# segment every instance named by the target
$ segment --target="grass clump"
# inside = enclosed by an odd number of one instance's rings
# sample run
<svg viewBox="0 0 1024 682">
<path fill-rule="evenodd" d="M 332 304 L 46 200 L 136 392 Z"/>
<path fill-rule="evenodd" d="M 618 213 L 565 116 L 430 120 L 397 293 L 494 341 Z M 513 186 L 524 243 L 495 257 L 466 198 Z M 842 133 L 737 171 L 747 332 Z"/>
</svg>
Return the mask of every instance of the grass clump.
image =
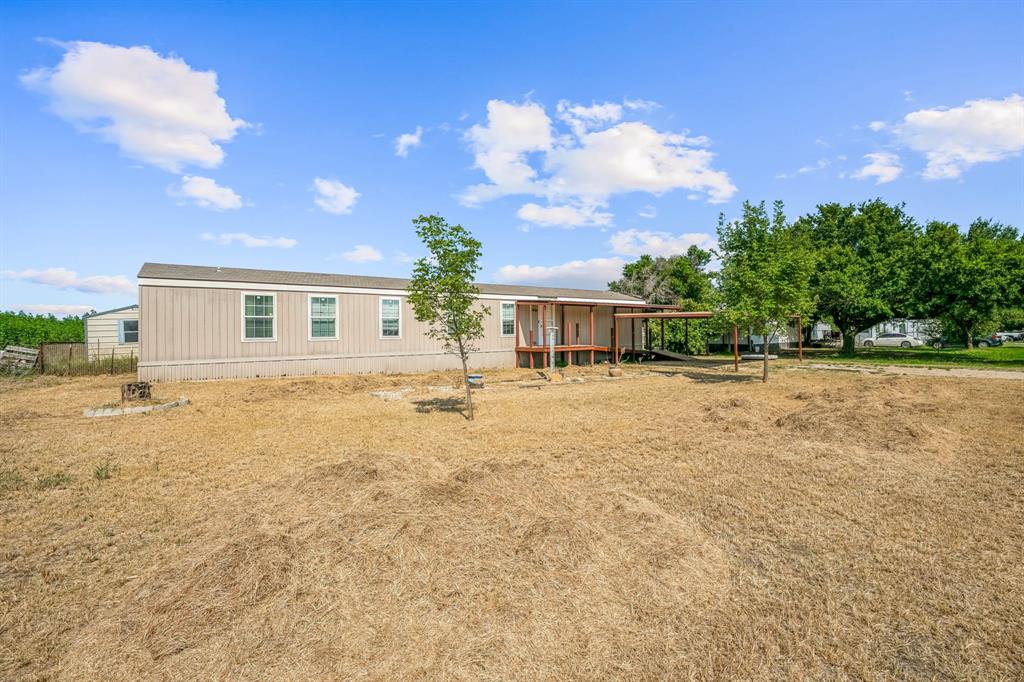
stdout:
<svg viewBox="0 0 1024 682">
<path fill-rule="evenodd" d="M 98 480 L 107 480 L 112 477 L 113 469 L 112 464 L 108 461 L 96 466 L 94 470 L 94 477 Z"/>
<path fill-rule="evenodd" d="M 0 492 L 6 492 L 20 489 L 25 483 L 24 477 L 16 469 L 0 469 Z"/>
<path fill-rule="evenodd" d="M 71 484 L 75 478 L 66 472 L 58 472 L 47 476 L 41 476 L 36 479 L 35 486 L 37 490 L 43 490 L 57 488 L 64 488 Z"/>
</svg>

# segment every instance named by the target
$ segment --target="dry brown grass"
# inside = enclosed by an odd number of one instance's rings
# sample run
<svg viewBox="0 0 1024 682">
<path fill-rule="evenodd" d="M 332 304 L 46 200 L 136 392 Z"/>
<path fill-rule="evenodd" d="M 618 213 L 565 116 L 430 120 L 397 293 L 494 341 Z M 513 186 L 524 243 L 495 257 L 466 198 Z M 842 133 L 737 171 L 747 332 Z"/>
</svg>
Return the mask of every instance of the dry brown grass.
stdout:
<svg viewBox="0 0 1024 682">
<path fill-rule="evenodd" d="M 459 415 L 453 376 L 312 378 L 156 386 L 158 399 L 187 395 L 192 405 L 167 412 L 106 419 L 83 419 L 81 410 L 116 398 L 118 377 L 0 383 L 0 679 L 620 678 L 806 678 L 1019 679 L 1024 676 L 1024 443 L 1018 382 L 779 371 L 767 386 L 712 369 L 692 369 L 666 377 L 633 371 L 616 381 L 585 369 L 570 372 L 583 383 L 529 382 L 530 372 L 489 372 L 475 423 Z M 373 397 L 369 391 L 414 387 L 396 401 Z M 73 477 L 61 487 L 34 484 L 58 473 Z M 109 460 L 113 477 L 98 481 L 92 471 Z"/>
</svg>

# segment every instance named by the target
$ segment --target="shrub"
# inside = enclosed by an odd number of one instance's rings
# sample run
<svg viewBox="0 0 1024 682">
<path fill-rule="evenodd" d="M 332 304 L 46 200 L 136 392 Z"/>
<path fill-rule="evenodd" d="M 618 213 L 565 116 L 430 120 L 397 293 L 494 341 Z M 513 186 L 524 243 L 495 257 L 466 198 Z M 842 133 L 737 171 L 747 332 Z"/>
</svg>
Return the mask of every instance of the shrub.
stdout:
<svg viewBox="0 0 1024 682">
<path fill-rule="evenodd" d="M 56 318 L 52 315 L 32 315 L 22 312 L 0 312 L 0 348 L 13 345 L 33 348 L 44 342 L 82 342 L 84 338 L 84 321 L 79 317 Z"/>
</svg>

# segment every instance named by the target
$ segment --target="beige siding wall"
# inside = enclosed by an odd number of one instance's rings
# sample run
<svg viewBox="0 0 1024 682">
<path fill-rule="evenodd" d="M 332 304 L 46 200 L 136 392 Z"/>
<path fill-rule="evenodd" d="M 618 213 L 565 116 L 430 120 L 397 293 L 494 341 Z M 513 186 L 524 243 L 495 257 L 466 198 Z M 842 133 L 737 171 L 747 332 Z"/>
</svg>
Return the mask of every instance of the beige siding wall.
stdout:
<svg viewBox="0 0 1024 682">
<path fill-rule="evenodd" d="M 142 340 L 139 374 L 142 380 L 195 379 L 340 373 L 423 371 L 454 367 L 457 359 L 443 351 L 442 344 L 425 336 L 427 325 L 416 321 L 406 298 L 402 298 L 401 338 L 380 338 L 379 294 L 338 293 L 338 340 L 309 340 L 309 292 L 246 289 L 222 289 L 140 286 L 140 332 Z M 276 340 L 243 341 L 242 300 L 243 292 L 276 294 Z M 492 311 L 485 321 L 486 337 L 478 344 L 481 351 L 470 357 L 475 367 L 512 366 L 514 338 L 500 335 L 500 301 L 481 301 Z"/>
<path fill-rule="evenodd" d="M 140 351 L 139 343 L 119 343 L 119 337 L 118 328 L 120 320 L 139 320 L 139 309 L 127 309 L 86 318 L 86 343 L 90 358 L 103 357 L 108 357 L 113 353 L 118 356 L 139 355 Z"/>
</svg>

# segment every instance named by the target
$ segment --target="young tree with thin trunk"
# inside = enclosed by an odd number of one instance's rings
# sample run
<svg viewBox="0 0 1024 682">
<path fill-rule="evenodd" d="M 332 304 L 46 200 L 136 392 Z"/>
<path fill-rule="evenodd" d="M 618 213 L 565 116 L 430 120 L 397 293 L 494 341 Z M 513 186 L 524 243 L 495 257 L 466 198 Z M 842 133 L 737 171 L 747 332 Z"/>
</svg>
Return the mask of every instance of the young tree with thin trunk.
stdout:
<svg viewBox="0 0 1024 682">
<path fill-rule="evenodd" d="M 814 262 L 805 233 L 794 229 L 786 222 L 782 201 L 776 201 L 772 215 L 768 215 L 764 202 L 757 205 L 744 202 L 742 219 L 727 223 L 722 215 L 719 220 L 717 253 L 721 259 L 720 294 L 725 307 L 724 314 L 732 324 L 752 328 L 763 337 L 763 364 L 762 381 L 768 381 L 768 342 L 772 335 L 786 329 L 793 315 L 806 315 L 813 307 L 809 289 L 809 280 L 814 268 Z"/>
<path fill-rule="evenodd" d="M 413 220 L 417 234 L 431 255 L 416 260 L 409 288 L 409 301 L 417 320 L 428 323 L 428 336 L 443 341 L 445 351 L 458 355 L 462 366 L 468 417 L 472 421 L 474 415 L 471 389 L 468 378 L 468 358 L 470 353 L 478 350 L 475 343 L 484 336 L 483 321 L 489 310 L 478 305 L 479 289 L 472 283 L 480 267 L 481 243 L 460 225 L 449 225 L 442 217 L 435 215 L 421 216 Z"/>
</svg>

